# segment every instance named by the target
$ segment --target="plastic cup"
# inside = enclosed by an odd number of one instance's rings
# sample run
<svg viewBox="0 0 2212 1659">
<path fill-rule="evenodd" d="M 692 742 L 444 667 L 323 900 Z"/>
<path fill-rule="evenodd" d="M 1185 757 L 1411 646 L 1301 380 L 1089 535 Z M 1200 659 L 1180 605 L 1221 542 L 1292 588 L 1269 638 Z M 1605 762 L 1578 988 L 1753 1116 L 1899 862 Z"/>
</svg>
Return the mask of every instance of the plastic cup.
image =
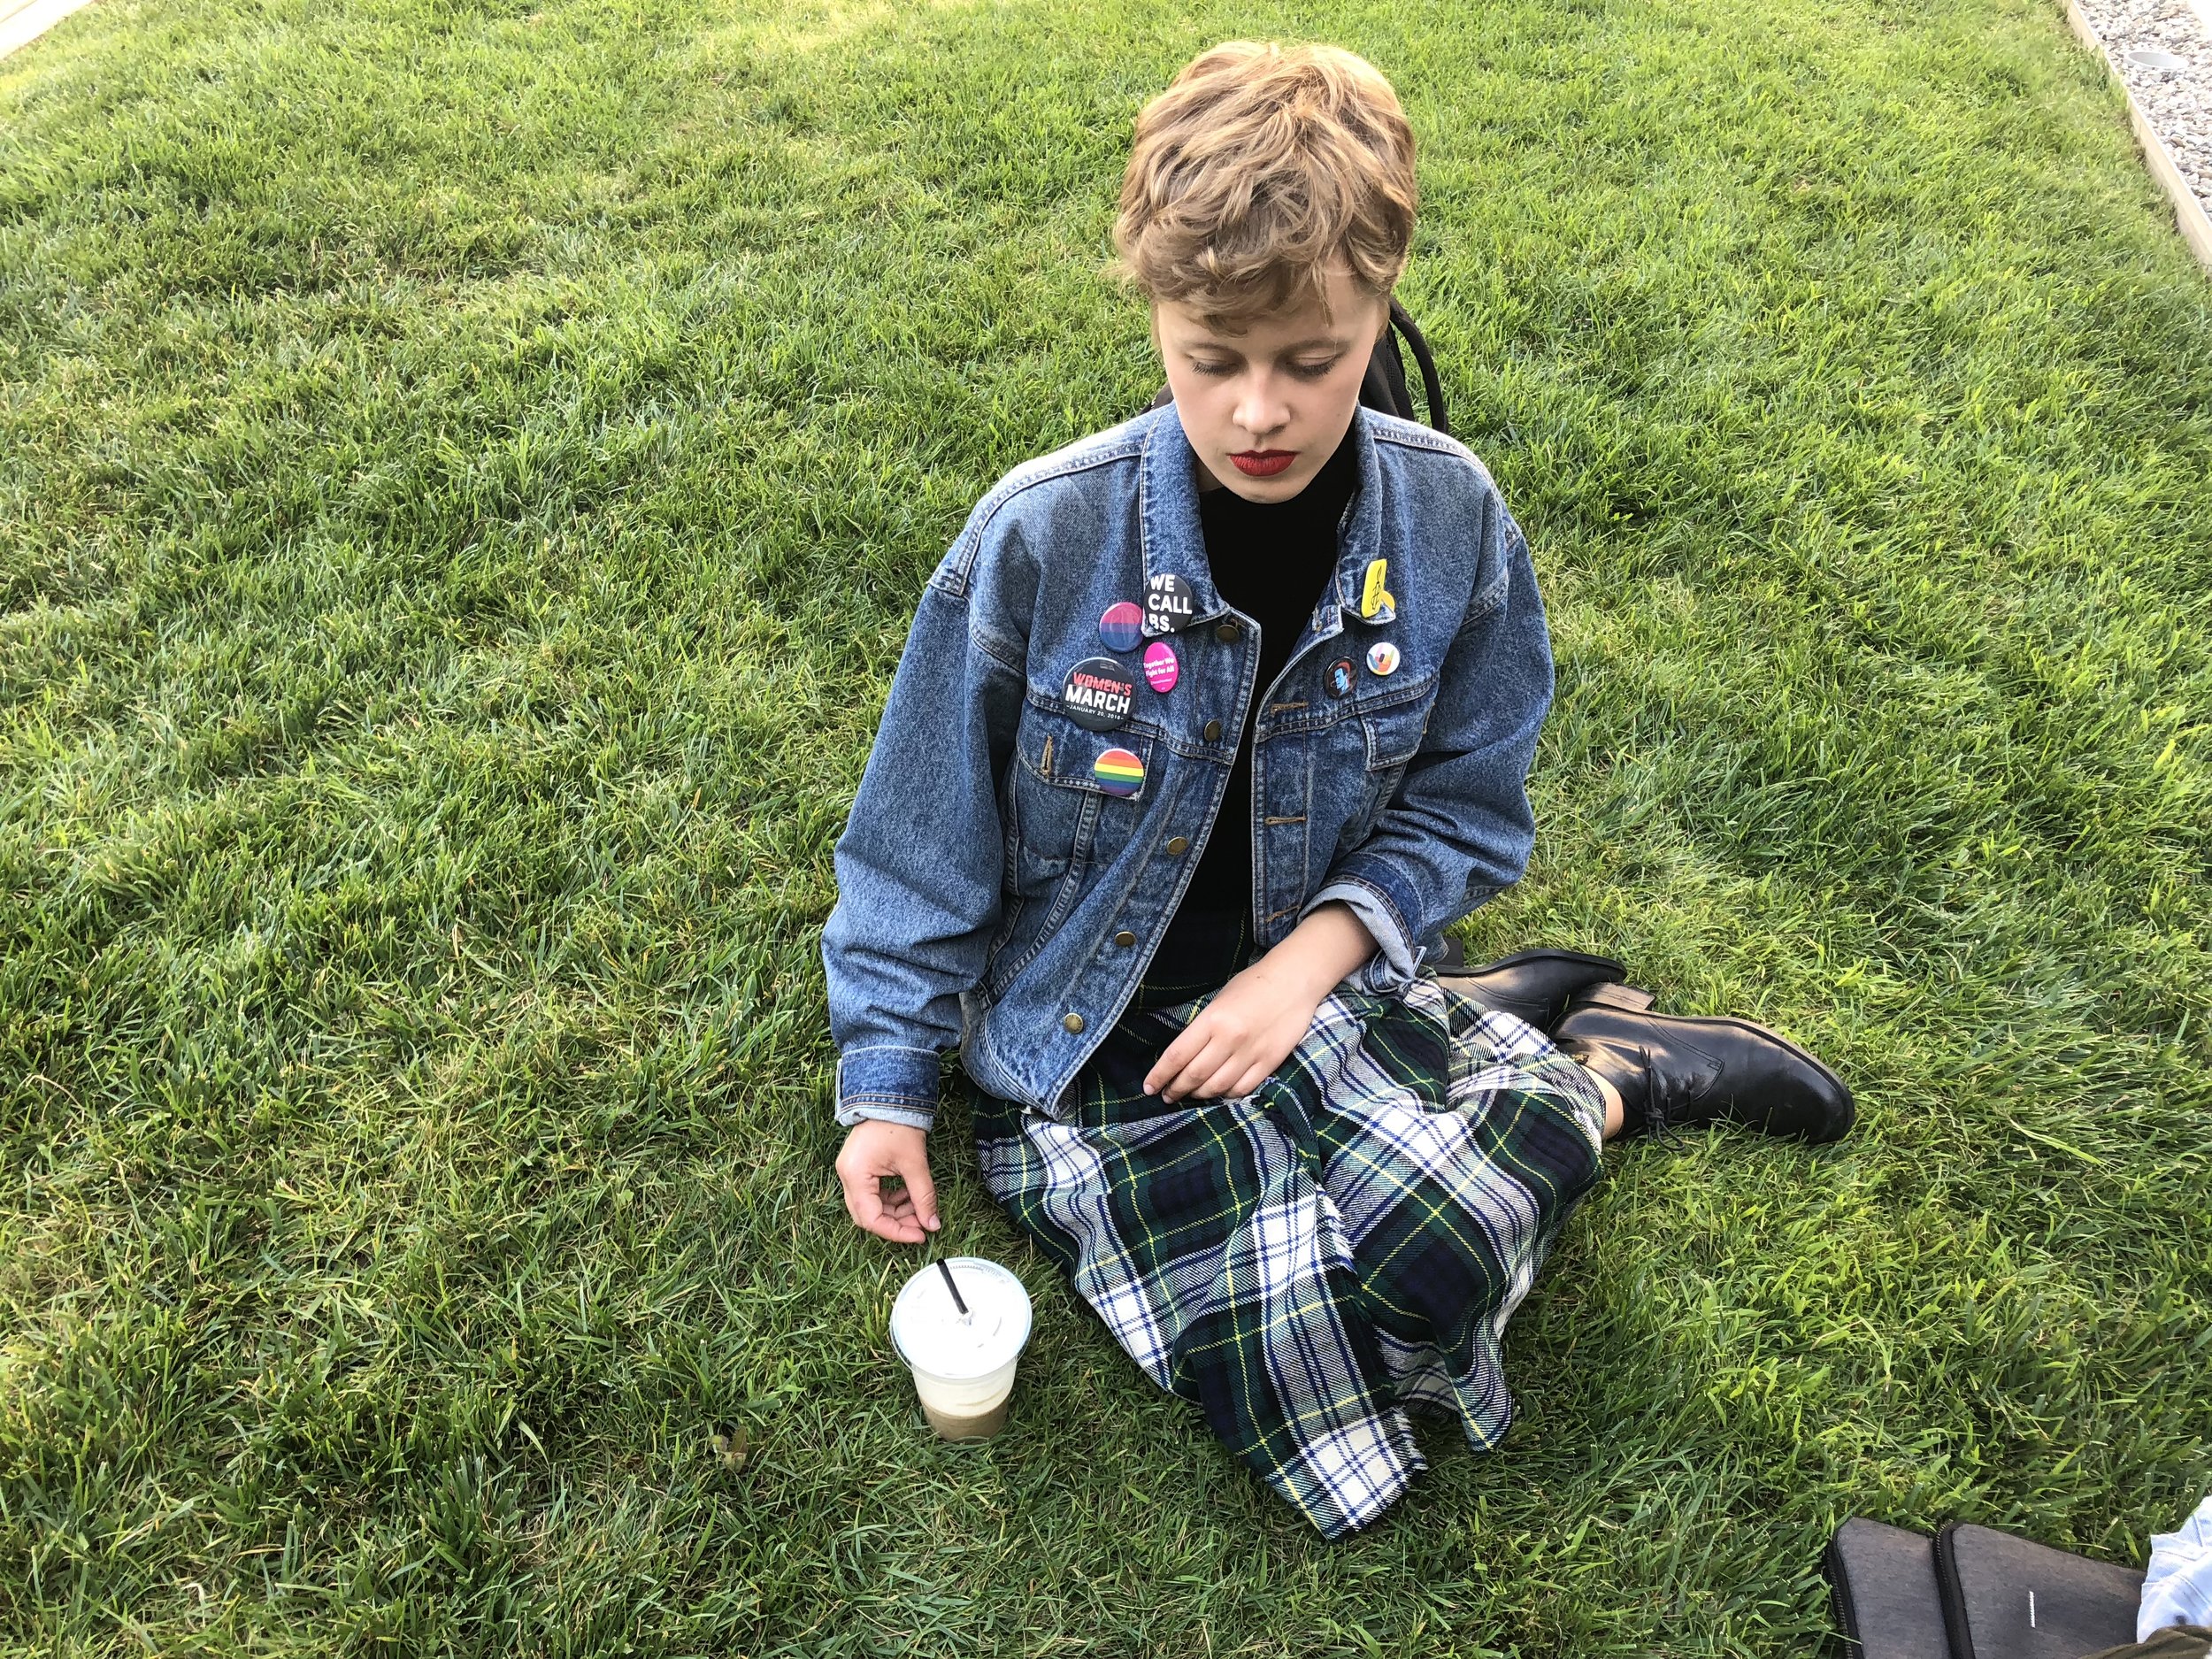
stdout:
<svg viewBox="0 0 2212 1659">
<path fill-rule="evenodd" d="M 936 1263 L 910 1277 L 895 1302 L 889 1325 L 894 1347 L 910 1369 L 925 1416 L 937 1434 L 950 1440 L 995 1436 L 1005 1425 L 1017 1363 L 1032 1330 L 1030 1297 L 1018 1277 L 1005 1267 L 984 1258 L 961 1256 L 947 1262 L 970 1312 L 961 1315 Z"/>
</svg>

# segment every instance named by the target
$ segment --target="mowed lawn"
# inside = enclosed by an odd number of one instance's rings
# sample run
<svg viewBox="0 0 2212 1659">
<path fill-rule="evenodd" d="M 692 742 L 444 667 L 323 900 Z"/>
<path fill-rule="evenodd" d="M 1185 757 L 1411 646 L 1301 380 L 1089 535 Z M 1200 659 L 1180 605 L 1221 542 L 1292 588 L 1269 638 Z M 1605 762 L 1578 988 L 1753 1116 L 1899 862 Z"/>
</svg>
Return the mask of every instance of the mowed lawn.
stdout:
<svg viewBox="0 0 2212 1659">
<path fill-rule="evenodd" d="M 1575 0 L 1324 6 L 497 3 L 101 0 L 0 67 L 0 1650 L 9 1655 L 1809 1655 L 1830 1628 L 1817 1555 L 1839 1519 L 1978 1520 L 2126 1561 L 2212 1486 L 2212 296 L 2129 147 L 2120 107 L 2047 0 Z M 1617 952 L 1671 1009 L 1761 1017 L 1830 1057 L 1860 1089 L 1859 1133 L 1817 1153 L 1721 1133 L 1621 1148 L 1512 1329 L 1520 1424 L 1494 1456 L 1430 1428 L 1431 1473 L 1369 1534 L 1325 1545 L 1146 1383 L 980 1190 L 958 1104 L 936 1137 L 952 1246 L 1013 1263 L 1039 1302 L 1010 1436 L 978 1449 L 929 1440 L 885 1335 L 890 1293 L 921 1258 L 856 1235 L 837 1203 L 818 929 L 833 900 L 831 855 L 920 585 L 976 497 L 1008 466 L 1141 408 L 1157 382 L 1140 311 L 1100 274 L 1131 118 L 1196 48 L 1256 32 L 1348 43 L 1396 78 L 1423 141 L 1424 219 L 1404 296 L 1437 341 L 1455 410 L 1530 532 L 1552 611 L 1561 686 L 1533 783 L 1542 830 L 1529 879 L 1470 924 L 1478 953 L 1547 941 Z"/>
</svg>

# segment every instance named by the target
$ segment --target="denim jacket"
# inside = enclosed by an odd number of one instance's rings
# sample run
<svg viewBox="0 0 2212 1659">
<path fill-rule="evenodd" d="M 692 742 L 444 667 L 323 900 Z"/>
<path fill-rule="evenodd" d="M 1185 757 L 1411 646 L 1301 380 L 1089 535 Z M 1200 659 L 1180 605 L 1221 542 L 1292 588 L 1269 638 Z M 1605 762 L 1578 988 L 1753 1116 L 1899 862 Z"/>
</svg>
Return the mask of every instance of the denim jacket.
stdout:
<svg viewBox="0 0 2212 1659">
<path fill-rule="evenodd" d="M 841 1123 L 872 1117 L 928 1128 L 938 1102 L 941 1053 L 957 1044 L 968 1075 L 989 1094 L 1053 1112 L 1125 1007 L 1179 903 L 1210 833 L 1250 836 L 1256 944 L 1271 949 L 1318 904 L 1340 900 L 1362 918 L 1378 948 L 1348 983 L 1368 992 L 1400 992 L 1440 949 L 1442 928 L 1520 877 L 1533 838 L 1525 780 L 1552 692 L 1552 657 L 1526 544 L 1486 472 L 1465 447 L 1427 428 L 1361 408 L 1353 423 L 1360 483 L 1339 528 L 1340 560 L 1287 665 L 1272 686 L 1256 686 L 1257 626 L 1226 606 L 1212 583 L 1201 528 L 1193 454 L 1171 403 L 1020 466 L 981 500 L 925 590 L 834 863 L 840 895 L 823 937 Z M 1177 672 L 1170 689 L 1156 690 L 1125 618 L 1157 594 Z M 1257 698 L 1251 801 L 1223 801 L 1247 709 Z"/>
</svg>

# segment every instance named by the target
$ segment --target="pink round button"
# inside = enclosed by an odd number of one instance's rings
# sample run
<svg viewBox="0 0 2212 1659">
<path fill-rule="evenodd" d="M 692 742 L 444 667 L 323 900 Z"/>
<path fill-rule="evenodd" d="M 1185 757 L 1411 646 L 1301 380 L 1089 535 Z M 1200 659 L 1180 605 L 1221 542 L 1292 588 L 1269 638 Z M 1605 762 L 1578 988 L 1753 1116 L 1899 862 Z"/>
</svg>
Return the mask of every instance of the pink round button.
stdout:
<svg viewBox="0 0 2212 1659">
<path fill-rule="evenodd" d="M 1172 648 L 1165 641 L 1156 641 L 1146 648 L 1142 657 L 1142 666 L 1148 683 L 1156 693 L 1165 694 L 1172 689 L 1179 679 L 1179 663 Z"/>
</svg>

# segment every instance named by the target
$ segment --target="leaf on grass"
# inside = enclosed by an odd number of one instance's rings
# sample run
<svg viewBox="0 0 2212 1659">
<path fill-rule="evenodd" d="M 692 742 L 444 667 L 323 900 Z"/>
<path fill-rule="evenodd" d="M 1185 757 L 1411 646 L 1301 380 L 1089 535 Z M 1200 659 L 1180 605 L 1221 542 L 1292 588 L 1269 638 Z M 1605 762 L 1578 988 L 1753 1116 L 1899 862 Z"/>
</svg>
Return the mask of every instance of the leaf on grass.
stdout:
<svg viewBox="0 0 2212 1659">
<path fill-rule="evenodd" d="M 749 1436 L 743 1425 L 738 1423 L 711 1435 L 712 1448 L 724 1469 L 732 1474 L 740 1471 L 745 1467 L 749 1449 Z"/>
</svg>

